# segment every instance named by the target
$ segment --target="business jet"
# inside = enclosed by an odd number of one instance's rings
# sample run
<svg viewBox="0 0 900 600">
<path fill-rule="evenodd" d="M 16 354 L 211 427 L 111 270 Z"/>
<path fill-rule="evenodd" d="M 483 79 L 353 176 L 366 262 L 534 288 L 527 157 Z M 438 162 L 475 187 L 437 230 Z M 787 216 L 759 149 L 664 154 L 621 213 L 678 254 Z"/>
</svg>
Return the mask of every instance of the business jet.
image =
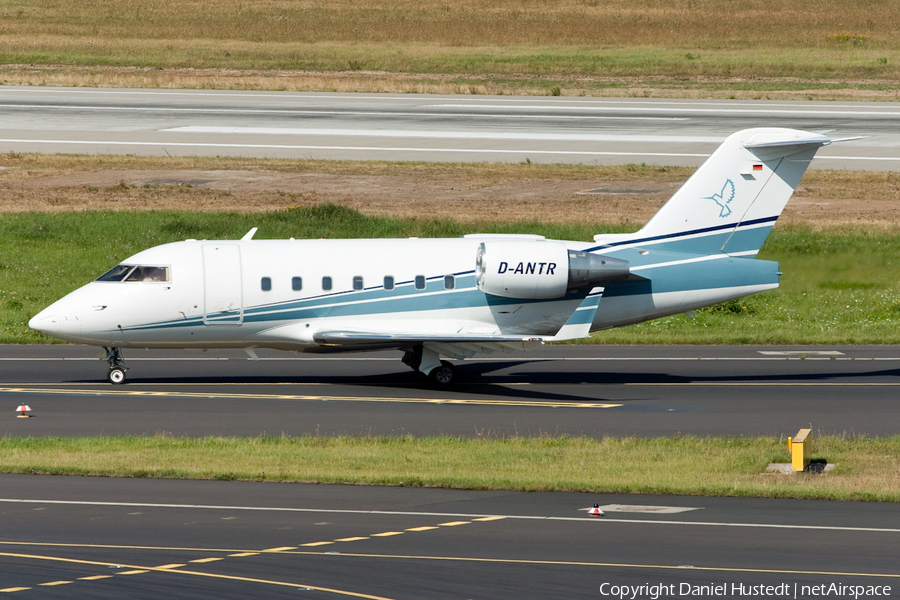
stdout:
<svg viewBox="0 0 900 600">
<path fill-rule="evenodd" d="M 66 341 L 104 347 L 110 384 L 124 384 L 127 372 L 122 348 L 242 348 L 254 359 L 258 348 L 317 353 L 395 349 L 403 353 L 402 362 L 443 386 L 454 382 L 455 367 L 441 357 L 461 360 L 483 353 L 528 349 L 549 342 L 587 337 L 589 333 L 689 311 L 779 286 L 778 263 L 754 259 L 819 147 L 841 140 L 821 134 L 781 128 L 753 128 L 731 135 L 637 233 L 596 235 L 592 242 L 554 240 L 535 235 L 474 234 L 451 239 L 254 240 L 255 228 L 239 240 L 187 240 L 154 247 L 138 253 L 40 312 L 28 322 L 31 328 Z"/>
</svg>

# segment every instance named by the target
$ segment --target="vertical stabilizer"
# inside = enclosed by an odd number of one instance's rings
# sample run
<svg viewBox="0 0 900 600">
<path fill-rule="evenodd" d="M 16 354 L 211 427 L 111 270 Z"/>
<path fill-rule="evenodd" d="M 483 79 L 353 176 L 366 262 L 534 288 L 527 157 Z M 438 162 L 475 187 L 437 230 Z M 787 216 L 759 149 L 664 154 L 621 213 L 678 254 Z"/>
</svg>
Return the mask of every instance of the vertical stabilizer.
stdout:
<svg viewBox="0 0 900 600">
<path fill-rule="evenodd" d="M 728 137 L 710 157 L 635 236 L 642 239 L 691 238 L 693 252 L 722 252 L 736 256 L 755 256 L 814 156 L 818 148 L 838 140 L 814 133 L 780 128 L 756 128 L 738 132 Z"/>
</svg>

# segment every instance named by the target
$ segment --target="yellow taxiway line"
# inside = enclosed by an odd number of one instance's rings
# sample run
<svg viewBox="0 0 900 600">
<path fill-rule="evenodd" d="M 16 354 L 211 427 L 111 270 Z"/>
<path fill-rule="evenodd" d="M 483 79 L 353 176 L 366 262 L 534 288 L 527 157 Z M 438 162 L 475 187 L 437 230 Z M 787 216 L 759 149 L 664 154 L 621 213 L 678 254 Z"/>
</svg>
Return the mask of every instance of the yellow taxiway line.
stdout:
<svg viewBox="0 0 900 600">
<path fill-rule="evenodd" d="M 242 399 L 265 400 L 316 401 L 395 403 L 503 406 L 557 408 L 613 408 L 622 406 L 622 404 L 595 402 L 560 402 L 533 400 L 501 400 L 487 399 L 429 398 L 368 397 L 280 394 L 250 394 L 160 391 L 117 389 L 90 389 L 82 388 L 72 389 L 22 386 L 14 387 L 0 387 L 0 393 L 55 395 L 142 397 L 161 397 L 185 399 Z"/>
<path fill-rule="evenodd" d="M 181 570 L 173 565 L 165 565 L 157 567 L 152 567 L 95 561 L 91 561 L 51 556 L 0 552 L 0 557 L 4 557 L 59 562 L 82 565 L 125 568 L 131 570 L 119 572 L 115 575 L 136 575 L 151 572 L 185 575 L 249 583 L 257 583 L 285 587 L 304 588 L 349 597 L 370 600 L 394 600 L 386 597 L 299 583 L 202 572 Z M 0 589 L 0 593 L 8 593 L 29 590 L 28 586 Z M 89 581 L 111 576 L 92 576 L 79 579 Z M 48 582 L 53 585 L 63 585 L 75 582 L 67 581 Z"/>
</svg>

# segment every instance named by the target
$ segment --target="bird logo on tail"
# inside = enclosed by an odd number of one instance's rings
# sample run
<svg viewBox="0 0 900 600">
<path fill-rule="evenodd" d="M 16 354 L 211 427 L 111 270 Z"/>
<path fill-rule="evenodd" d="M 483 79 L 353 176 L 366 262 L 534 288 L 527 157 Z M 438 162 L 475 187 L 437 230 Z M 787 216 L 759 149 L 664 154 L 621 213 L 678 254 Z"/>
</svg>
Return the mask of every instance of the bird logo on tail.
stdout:
<svg viewBox="0 0 900 600">
<path fill-rule="evenodd" d="M 712 200 L 721 208 L 719 217 L 725 218 L 731 215 L 732 211 L 728 204 L 731 203 L 735 195 L 735 187 L 733 182 L 731 179 L 727 179 L 720 192 L 709 197 L 703 198 Z"/>
</svg>

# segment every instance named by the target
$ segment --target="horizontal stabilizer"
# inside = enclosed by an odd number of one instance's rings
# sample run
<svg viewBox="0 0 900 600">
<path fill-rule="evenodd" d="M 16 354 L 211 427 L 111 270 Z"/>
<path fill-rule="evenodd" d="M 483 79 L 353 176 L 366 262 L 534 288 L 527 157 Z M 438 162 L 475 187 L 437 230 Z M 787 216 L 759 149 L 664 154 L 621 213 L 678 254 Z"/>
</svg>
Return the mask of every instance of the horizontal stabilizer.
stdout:
<svg viewBox="0 0 900 600">
<path fill-rule="evenodd" d="M 851 141 L 864 138 L 862 136 L 858 136 L 842 138 L 830 138 L 819 135 L 813 135 L 809 137 L 793 139 L 777 139 L 772 141 L 758 142 L 752 142 L 744 145 L 745 148 L 752 149 L 772 147 L 795 146 L 823 146 L 838 142 Z"/>
</svg>

